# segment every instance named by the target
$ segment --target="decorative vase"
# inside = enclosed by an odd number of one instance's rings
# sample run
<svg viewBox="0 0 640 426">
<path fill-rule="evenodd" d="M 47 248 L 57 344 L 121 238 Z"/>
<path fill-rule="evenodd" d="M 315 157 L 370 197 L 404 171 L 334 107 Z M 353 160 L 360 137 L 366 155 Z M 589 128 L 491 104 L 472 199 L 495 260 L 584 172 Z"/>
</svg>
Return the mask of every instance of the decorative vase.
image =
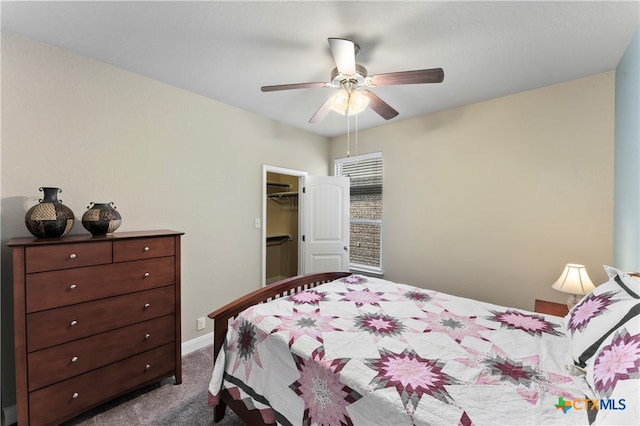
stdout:
<svg viewBox="0 0 640 426">
<path fill-rule="evenodd" d="M 93 235 L 101 235 L 112 234 L 122 224 L 121 215 L 116 210 L 113 202 L 105 203 L 95 203 L 91 202 L 87 210 L 82 217 L 82 225 Z"/>
<path fill-rule="evenodd" d="M 42 187 L 38 189 L 44 193 L 44 197 L 39 199 L 39 203 L 29 209 L 25 216 L 25 223 L 29 232 L 38 238 L 56 238 L 61 237 L 69 233 L 73 226 L 75 221 L 75 216 L 71 209 L 63 204 L 58 198 L 58 193 L 62 192 L 61 188 L 49 187 Z"/>
</svg>

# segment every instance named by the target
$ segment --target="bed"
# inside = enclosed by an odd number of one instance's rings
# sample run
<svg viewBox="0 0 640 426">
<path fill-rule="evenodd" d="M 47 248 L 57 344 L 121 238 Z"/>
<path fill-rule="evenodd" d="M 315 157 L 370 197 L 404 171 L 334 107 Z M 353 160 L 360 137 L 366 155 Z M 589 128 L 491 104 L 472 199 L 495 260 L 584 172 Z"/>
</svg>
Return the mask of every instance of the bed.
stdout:
<svg viewBox="0 0 640 426">
<path fill-rule="evenodd" d="M 563 318 L 509 308 L 380 279 L 337 272 L 294 277 L 257 290 L 209 314 L 214 321 L 214 367 L 208 390 L 208 404 L 214 408 L 214 421 L 221 421 L 227 406 L 249 425 L 362 425 L 633 424 L 639 424 L 640 353 L 640 282 L 623 272 L 606 266 L 610 279 L 591 292 Z"/>
</svg>

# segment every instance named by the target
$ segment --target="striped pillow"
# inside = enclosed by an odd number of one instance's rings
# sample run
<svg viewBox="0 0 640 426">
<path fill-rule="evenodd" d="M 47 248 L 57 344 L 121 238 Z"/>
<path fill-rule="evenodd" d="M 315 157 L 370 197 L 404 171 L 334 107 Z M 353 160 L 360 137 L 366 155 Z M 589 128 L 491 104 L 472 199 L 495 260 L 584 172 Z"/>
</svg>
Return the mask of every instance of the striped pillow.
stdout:
<svg viewBox="0 0 640 426">
<path fill-rule="evenodd" d="M 591 359 L 587 362 L 586 377 L 587 382 L 594 392 L 597 399 L 604 400 L 617 405 L 617 409 L 597 410 L 595 424 L 604 425 L 639 424 L 640 414 L 640 408 L 637 403 L 640 399 L 640 322 L 637 315 L 619 327 L 604 340 Z"/>
<path fill-rule="evenodd" d="M 625 272 L 613 267 L 605 265 L 604 267 L 605 271 L 610 279 L 615 279 L 618 284 L 624 289 L 630 298 L 640 299 L 640 279 L 636 279 Z"/>
<path fill-rule="evenodd" d="M 571 351 L 574 364 L 578 367 L 584 369 L 604 340 L 630 319 L 636 317 L 640 312 L 640 296 L 617 273 L 613 278 L 597 287 L 570 310 L 565 319 L 565 325 L 571 339 Z"/>
</svg>

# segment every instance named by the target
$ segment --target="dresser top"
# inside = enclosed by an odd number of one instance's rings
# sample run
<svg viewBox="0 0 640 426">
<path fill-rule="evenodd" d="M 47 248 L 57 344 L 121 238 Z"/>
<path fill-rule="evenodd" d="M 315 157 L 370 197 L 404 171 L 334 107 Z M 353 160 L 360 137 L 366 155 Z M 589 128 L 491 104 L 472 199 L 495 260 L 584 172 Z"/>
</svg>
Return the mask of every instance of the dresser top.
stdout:
<svg viewBox="0 0 640 426">
<path fill-rule="evenodd" d="M 110 235 L 94 236 L 90 234 L 74 235 L 69 235 L 59 238 L 39 238 L 33 237 L 15 238 L 8 241 L 6 245 L 10 247 L 19 246 L 29 246 L 48 245 L 89 242 L 117 240 L 122 239 L 140 238 L 162 236 L 179 235 L 183 235 L 184 232 L 169 230 L 149 230 L 147 231 L 121 232 L 116 232 Z"/>
</svg>

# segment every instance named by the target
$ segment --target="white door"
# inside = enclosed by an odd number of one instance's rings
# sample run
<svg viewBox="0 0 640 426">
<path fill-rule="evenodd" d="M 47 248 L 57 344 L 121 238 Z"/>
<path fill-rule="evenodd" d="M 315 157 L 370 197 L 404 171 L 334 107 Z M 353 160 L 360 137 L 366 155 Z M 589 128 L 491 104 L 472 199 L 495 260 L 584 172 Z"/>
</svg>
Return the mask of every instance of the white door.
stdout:
<svg viewBox="0 0 640 426">
<path fill-rule="evenodd" d="M 332 271 L 349 271 L 349 219 L 350 197 L 350 183 L 348 177 L 323 176 L 305 176 L 303 190 L 300 195 L 301 199 L 300 207 L 303 211 L 302 242 L 302 263 L 301 270 L 303 274 Z"/>
</svg>

